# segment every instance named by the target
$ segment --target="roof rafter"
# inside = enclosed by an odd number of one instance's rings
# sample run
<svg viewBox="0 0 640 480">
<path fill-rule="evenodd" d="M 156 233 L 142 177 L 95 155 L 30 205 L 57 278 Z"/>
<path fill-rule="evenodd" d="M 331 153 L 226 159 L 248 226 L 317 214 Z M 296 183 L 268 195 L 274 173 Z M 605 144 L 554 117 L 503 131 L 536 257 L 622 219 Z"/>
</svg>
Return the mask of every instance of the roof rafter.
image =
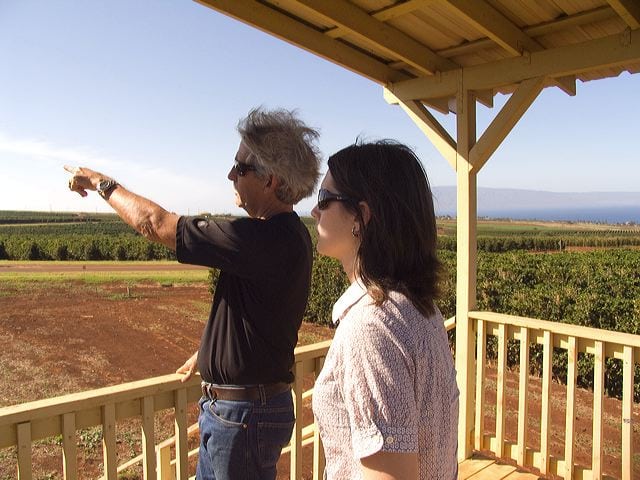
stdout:
<svg viewBox="0 0 640 480">
<path fill-rule="evenodd" d="M 564 17 L 559 19 L 528 27 L 523 30 L 529 37 L 534 37 L 556 32 L 570 27 L 582 25 L 607 19 L 616 16 L 616 12 L 609 7 L 605 6 L 594 9 L 590 11 Z M 436 51 L 441 56 L 449 58 L 454 56 L 472 53 L 484 49 L 495 42 L 489 38 L 483 38 L 478 40 Z"/>
<path fill-rule="evenodd" d="M 457 63 L 439 56 L 430 49 L 399 30 L 373 17 L 357 6 L 344 0 L 335 0 L 331 2 L 324 0 L 297 0 L 298 3 L 329 21 L 371 43 L 392 56 L 397 57 L 409 65 L 428 75 L 441 71 L 453 69 L 458 67 Z"/>
<path fill-rule="evenodd" d="M 526 58 L 516 57 L 442 73 L 436 76 L 419 78 L 391 84 L 388 88 L 401 100 L 415 100 L 453 96 L 458 90 L 460 75 L 464 72 L 464 88 L 470 90 L 481 90 L 498 88 L 502 86 L 521 82 L 530 78 L 542 76 L 553 77 L 571 75 L 592 70 L 615 67 L 619 65 L 640 62 L 640 30 L 636 30 L 623 34 L 618 34 L 579 43 L 532 53 Z"/>
<path fill-rule="evenodd" d="M 466 0 L 446 0 L 447 7 L 494 41 L 513 56 L 519 56 L 526 52 L 536 52 L 545 49 L 538 42 L 530 37 L 500 12 L 484 0 L 475 0 L 470 2 Z M 568 78 L 555 78 L 554 80 L 562 90 L 571 95 L 575 95 L 575 77 Z"/>
<path fill-rule="evenodd" d="M 392 5 L 370 13 L 370 16 L 380 21 L 386 21 L 394 19 L 412 12 L 426 5 L 435 1 L 436 0 L 408 0 L 402 3 Z M 348 30 L 339 26 L 330 29 L 324 32 L 327 35 L 333 38 L 339 38 L 347 34 Z"/>
<path fill-rule="evenodd" d="M 446 6 L 460 16 L 498 44 L 513 56 L 521 56 L 524 50 L 531 52 L 543 49 L 538 43 L 527 35 L 501 13 L 483 0 L 475 0 L 471 2 L 464 0 L 446 0 Z"/>
<path fill-rule="evenodd" d="M 640 4 L 635 0 L 607 0 L 611 6 L 630 28 L 635 29 L 640 28 Z"/>
<path fill-rule="evenodd" d="M 362 75 L 378 83 L 386 84 L 390 82 L 406 80 L 412 77 L 402 72 L 393 69 L 384 63 L 341 42 L 328 37 L 321 32 L 303 24 L 286 15 L 255 0 L 245 0 L 241 2 L 236 0 L 196 0 L 197 2 L 290 43 L 322 57 L 358 74 Z"/>
</svg>

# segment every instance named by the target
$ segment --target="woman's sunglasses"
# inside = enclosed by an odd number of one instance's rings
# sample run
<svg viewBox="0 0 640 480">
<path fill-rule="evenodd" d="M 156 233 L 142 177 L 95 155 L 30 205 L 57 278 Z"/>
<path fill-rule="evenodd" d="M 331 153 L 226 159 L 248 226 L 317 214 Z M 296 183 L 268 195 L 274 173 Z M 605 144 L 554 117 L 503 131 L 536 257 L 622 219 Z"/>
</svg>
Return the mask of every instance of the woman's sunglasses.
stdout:
<svg viewBox="0 0 640 480">
<path fill-rule="evenodd" d="M 255 165 L 251 165 L 246 163 L 235 161 L 233 167 L 232 167 L 236 172 L 238 176 L 242 177 L 246 175 L 248 171 L 257 171 L 257 167 Z"/>
<path fill-rule="evenodd" d="M 354 202 L 355 200 L 350 197 L 345 196 L 333 193 L 325 189 L 319 189 L 318 195 L 317 208 L 320 210 L 324 210 L 328 207 L 330 202 L 335 201 L 349 201 Z"/>
</svg>

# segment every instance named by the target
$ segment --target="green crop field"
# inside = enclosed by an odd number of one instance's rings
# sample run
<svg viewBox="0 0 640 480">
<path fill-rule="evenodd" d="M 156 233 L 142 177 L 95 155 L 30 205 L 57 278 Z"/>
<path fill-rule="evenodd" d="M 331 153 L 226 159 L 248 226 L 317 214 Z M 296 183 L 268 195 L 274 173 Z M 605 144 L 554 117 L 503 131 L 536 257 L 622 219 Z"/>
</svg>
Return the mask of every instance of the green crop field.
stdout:
<svg viewBox="0 0 640 480">
<path fill-rule="evenodd" d="M 640 334 L 640 248 L 640 231 L 600 225 L 496 221 L 478 221 L 478 246 L 477 305 L 479 309 L 636 334 Z M 0 260 L 10 261 L 23 260 L 65 261 L 116 260 L 175 260 L 174 253 L 165 247 L 150 243 L 112 214 L 91 214 L 83 215 L 28 212 L 0 212 Z M 198 271 L 194 272 L 70 273 L 0 273 L 0 281 L 21 283 L 58 281 L 64 278 L 88 282 L 120 281 L 124 282 L 155 281 L 172 283 L 208 280 L 213 287 L 217 278 L 216 272 Z M 307 321 L 322 324 L 329 323 L 332 305 L 347 286 L 347 280 L 338 261 L 315 254 L 312 277 L 312 288 L 305 316 Z M 438 222 L 440 255 L 445 267 L 439 306 L 446 318 L 455 315 L 455 288 L 456 254 L 455 221 L 441 218 Z M 606 387 L 611 395 L 619 395 L 618 366 L 614 361 L 606 366 L 614 375 Z M 589 387 L 593 375 L 587 366 L 590 362 L 581 362 L 580 384 Z M 308 217 L 302 219 L 315 241 L 315 222 Z M 563 358 L 554 356 L 554 366 L 562 364 Z M 640 383 L 635 390 L 636 400 L 640 400 Z M 538 356 L 534 355 L 531 367 L 535 370 Z M 516 363 L 515 353 L 510 353 L 509 362 Z M 496 349 L 489 343 L 489 355 Z"/>
</svg>

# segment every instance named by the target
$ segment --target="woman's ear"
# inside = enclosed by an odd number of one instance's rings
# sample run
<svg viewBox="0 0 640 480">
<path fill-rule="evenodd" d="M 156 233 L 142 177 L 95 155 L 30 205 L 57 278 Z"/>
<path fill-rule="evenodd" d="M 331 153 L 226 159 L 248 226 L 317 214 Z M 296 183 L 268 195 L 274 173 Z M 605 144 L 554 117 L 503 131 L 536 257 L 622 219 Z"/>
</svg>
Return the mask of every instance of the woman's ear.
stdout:
<svg viewBox="0 0 640 480">
<path fill-rule="evenodd" d="M 371 212 L 368 203 L 364 201 L 360 201 L 358 204 L 360 210 L 364 225 L 367 225 L 371 217 Z"/>
</svg>

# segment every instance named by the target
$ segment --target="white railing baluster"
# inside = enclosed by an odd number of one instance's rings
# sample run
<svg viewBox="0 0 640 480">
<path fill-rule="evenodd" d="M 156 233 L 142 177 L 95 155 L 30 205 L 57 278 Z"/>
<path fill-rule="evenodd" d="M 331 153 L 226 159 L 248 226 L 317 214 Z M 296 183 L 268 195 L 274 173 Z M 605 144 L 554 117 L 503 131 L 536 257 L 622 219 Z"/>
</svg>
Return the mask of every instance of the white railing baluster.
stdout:
<svg viewBox="0 0 640 480">
<path fill-rule="evenodd" d="M 498 354 L 497 377 L 496 404 L 496 455 L 501 458 L 504 452 L 505 430 L 506 398 L 505 393 L 505 378 L 507 363 L 507 328 L 505 324 L 498 325 Z"/>
<path fill-rule="evenodd" d="M 600 341 L 595 341 L 594 368 L 594 395 L 593 422 L 593 439 L 592 448 L 593 446 L 592 461 L 593 480 L 600 480 L 602 477 L 602 459 L 603 447 L 602 442 L 603 424 L 602 419 L 604 395 L 604 364 L 605 360 L 604 349 L 604 342 Z"/>
<path fill-rule="evenodd" d="M 633 347 L 629 346 L 624 346 L 623 353 L 623 388 L 622 411 L 622 480 L 632 480 L 633 474 L 633 412 L 634 382 L 635 364 Z"/>
<path fill-rule="evenodd" d="M 141 400 L 142 420 L 142 438 L 143 460 L 143 473 L 145 479 L 152 479 L 156 477 L 156 465 L 155 438 L 154 419 L 155 415 L 154 408 L 154 398 L 151 396 L 146 396 Z"/>
<path fill-rule="evenodd" d="M 302 446 L 303 436 L 302 432 L 303 426 L 302 418 L 303 412 L 302 404 L 303 396 L 303 363 L 299 361 L 295 363 L 294 371 L 295 377 L 293 390 L 294 400 L 294 409 L 296 420 L 291 441 L 290 470 L 290 476 L 291 480 L 300 480 L 302 477 Z"/>
<path fill-rule="evenodd" d="M 63 452 L 63 474 L 64 480 L 77 480 L 77 449 L 76 434 L 75 413 L 67 413 L 62 416 L 62 430 Z"/>
<path fill-rule="evenodd" d="M 320 480 L 323 478 L 323 474 L 325 467 L 325 457 L 317 425 L 314 418 L 314 438 L 313 465 L 313 480 Z M 315 359 L 315 378 L 317 378 L 321 371 L 326 357 L 322 356 Z"/>
<path fill-rule="evenodd" d="M 174 424 L 176 440 L 176 474 L 175 478 L 178 480 L 188 480 L 188 436 L 187 413 L 187 391 L 184 387 L 175 392 L 174 396 L 175 408 L 175 413 Z"/>
<path fill-rule="evenodd" d="M 173 471 L 171 463 L 171 449 L 170 445 L 163 445 L 156 448 L 156 462 L 157 472 L 156 476 L 157 480 L 173 480 L 174 478 Z"/>
<path fill-rule="evenodd" d="M 565 454 L 564 479 L 569 480 L 573 479 L 574 450 L 575 423 L 576 401 L 577 367 L 578 358 L 577 343 L 576 337 L 568 336 L 567 363 L 567 379 L 566 402 L 565 435 Z"/>
<path fill-rule="evenodd" d="M 474 449 L 479 450 L 484 449 L 484 392 L 485 382 L 484 382 L 486 366 L 486 323 L 482 320 L 477 320 L 477 343 L 476 378 L 475 406 L 474 443 Z"/>
<path fill-rule="evenodd" d="M 32 480 L 32 448 L 31 425 L 30 421 L 25 423 L 21 423 L 17 425 L 17 444 L 18 464 L 17 468 L 19 480 Z"/>
<path fill-rule="evenodd" d="M 540 470 L 543 475 L 548 473 L 550 460 L 549 455 L 549 446 L 550 410 L 552 370 L 553 342 L 553 337 L 551 331 L 543 331 L 543 356 L 542 379 L 541 418 L 541 434 L 540 443 L 541 461 Z"/>
<path fill-rule="evenodd" d="M 520 356 L 519 389 L 518 420 L 517 450 L 518 460 L 518 464 L 522 465 L 526 465 L 526 450 L 528 422 L 528 398 L 529 376 L 529 330 L 525 327 L 520 327 Z"/>
<path fill-rule="evenodd" d="M 106 480 L 117 480 L 117 462 L 116 439 L 116 418 L 115 405 L 113 403 L 102 406 L 103 447 L 104 469 Z"/>
</svg>

